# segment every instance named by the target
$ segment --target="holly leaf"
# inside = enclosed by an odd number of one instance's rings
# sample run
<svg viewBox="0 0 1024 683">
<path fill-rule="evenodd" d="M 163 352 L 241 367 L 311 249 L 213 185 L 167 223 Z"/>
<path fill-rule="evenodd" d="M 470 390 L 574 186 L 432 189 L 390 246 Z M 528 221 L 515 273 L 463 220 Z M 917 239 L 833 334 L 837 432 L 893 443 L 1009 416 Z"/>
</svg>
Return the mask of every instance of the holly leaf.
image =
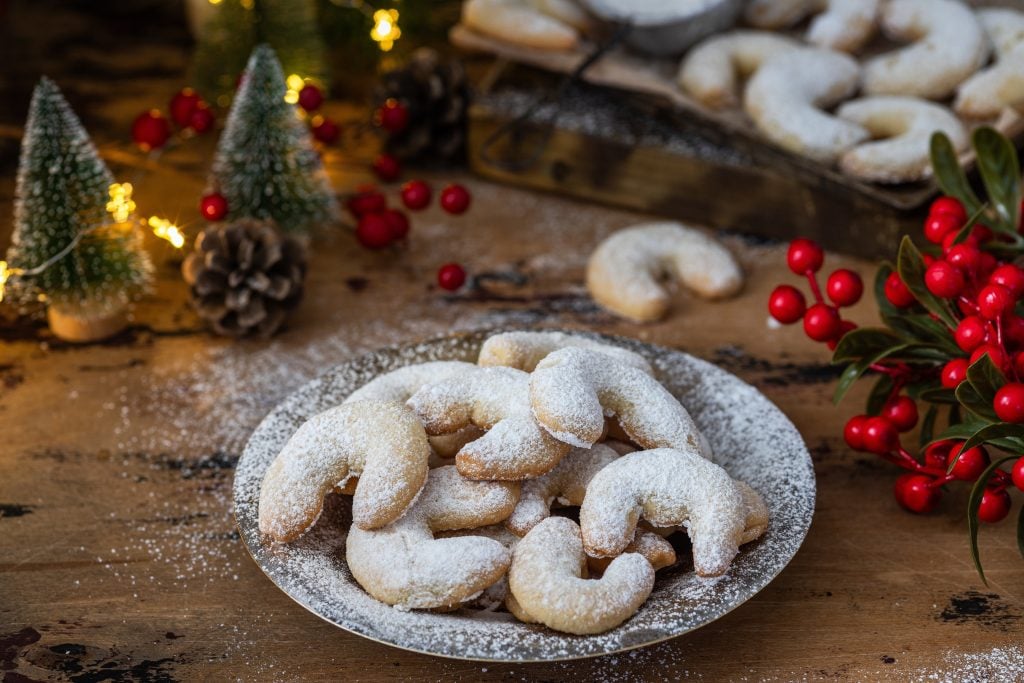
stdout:
<svg viewBox="0 0 1024 683">
<path fill-rule="evenodd" d="M 845 334 L 840 340 L 833 354 L 832 363 L 837 364 L 858 360 L 902 344 L 903 340 L 896 335 L 886 330 L 878 328 L 857 328 Z"/>
<path fill-rule="evenodd" d="M 933 439 L 938 411 L 937 405 L 931 404 L 926 412 L 922 421 L 919 438 L 919 444 L 922 448 Z"/>
<path fill-rule="evenodd" d="M 908 236 L 904 236 L 899 249 L 897 264 L 897 270 L 901 278 L 917 300 L 930 312 L 937 316 L 951 329 L 955 329 L 958 324 L 948 303 L 932 294 L 927 288 L 924 281 L 925 265 L 921 253 Z"/>
<path fill-rule="evenodd" d="M 978 545 L 978 510 L 986 485 L 992 474 L 1001 464 L 1017 459 L 1017 456 L 1010 456 L 992 462 L 976 481 L 971 491 L 968 502 L 968 527 L 970 538 L 972 558 L 981 579 L 986 586 L 988 585 L 981 563 Z"/>
<path fill-rule="evenodd" d="M 973 447 L 991 443 L 995 445 L 1004 444 L 1024 443 L 1024 425 L 1020 425 L 1005 423 L 996 423 L 982 427 L 972 434 L 962 446 L 960 450 L 965 451 Z M 950 470 L 955 462 L 950 464 Z"/>
<path fill-rule="evenodd" d="M 961 355 L 961 351 L 957 345 L 953 336 L 947 327 L 927 314 L 903 314 L 891 316 L 883 315 L 883 320 L 887 326 L 895 331 L 908 341 L 923 342 L 934 346 L 950 357 Z"/>
<path fill-rule="evenodd" d="M 996 367 L 989 356 L 985 354 L 967 368 L 967 379 L 977 392 L 979 396 L 991 406 L 997 392 L 1007 381 L 1001 370 Z"/>
<path fill-rule="evenodd" d="M 957 154 L 949 138 L 943 132 L 937 132 L 932 135 L 930 142 L 930 154 L 933 171 L 936 179 L 944 194 L 955 197 L 963 204 L 969 214 L 977 212 L 982 204 L 973 191 L 960 164 Z"/>
<path fill-rule="evenodd" d="M 841 374 L 832 401 L 837 405 L 852 386 L 871 366 L 884 358 L 896 354 L 911 345 L 902 344 L 887 348 L 865 357 L 849 365 Z"/>
<path fill-rule="evenodd" d="M 954 405 L 958 403 L 954 390 L 943 387 L 931 386 L 918 392 L 911 397 L 930 403 L 947 404 Z"/>
<path fill-rule="evenodd" d="M 1008 139 L 989 126 L 983 126 L 974 131 L 972 139 L 976 154 L 978 170 L 989 197 L 1003 225 L 1001 232 L 1016 234 L 1019 221 L 1020 205 L 1020 168 L 1015 147 Z"/>
<path fill-rule="evenodd" d="M 874 281 L 874 293 L 877 305 L 883 319 L 899 317 L 903 312 L 892 304 L 885 295 L 885 284 L 890 274 L 895 271 L 892 264 L 888 262 L 883 262 L 876 273 Z"/>
<path fill-rule="evenodd" d="M 954 244 L 958 244 L 967 239 L 974 229 L 977 223 L 983 216 L 989 208 L 988 202 L 982 204 L 980 208 L 974 213 L 970 215 L 964 224 L 957 233 L 953 241 Z"/>
<path fill-rule="evenodd" d="M 989 423 L 999 422 L 992 406 L 992 400 L 985 400 L 971 382 L 965 380 L 955 389 L 955 394 L 959 404 L 981 419 Z"/>
<path fill-rule="evenodd" d="M 866 413 L 870 415 L 876 415 L 880 413 L 886 402 L 891 394 L 894 385 L 891 375 L 882 374 L 878 379 L 870 393 L 866 403 Z"/>
</svg>

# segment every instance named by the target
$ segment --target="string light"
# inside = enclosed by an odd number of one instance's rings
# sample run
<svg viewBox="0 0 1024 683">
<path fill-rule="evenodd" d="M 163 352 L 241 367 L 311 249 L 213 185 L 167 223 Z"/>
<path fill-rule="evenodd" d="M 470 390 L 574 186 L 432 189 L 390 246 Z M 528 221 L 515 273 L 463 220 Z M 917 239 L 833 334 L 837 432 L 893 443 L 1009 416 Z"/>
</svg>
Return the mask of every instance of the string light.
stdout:
<svg viewBox="0 0 1024 683">
<path fill-rule="evenodd" d="M 299 93 L 306 84 L 306 80 L 297 74 L 292 74 L 287 77 L 286 82 L 287 89 L 284 98 L 285 101 L 290 104 L 296 104 L 299 99 Z"/>
<path fill-rule="evenodd" d="M 401 35 L 401 31 L 398 25 L 399 13 L 397 9 L 382 9 L 374 11 L 373 16 L 374 26 L 370 32 L 370 37 L 379 44 L 379 48 L 385 52 L 392 50 L 395 41 L 399 39 Z"/>
<path fill-rule="evenodd" d="M 127 221 L 130 216 L 135 212 L 136 204 L 132 199 L 133 187 L 131 183 L 115 183 L 111 184 L 108 191 L 110 199 L 106 205 L 106 209 L 112 216 L 115 222 L 120 223 Z"/>
<path fill-rule="evenodd" d="M 160 217 L 153 216 L 148 219 L 148 224 L 156 237 L 166 240 L 176 249 L 181 249 L 185 243 L 185 238 L 179 227 L 168 220 Z"/>
<path fill-rule="evenodd" d="M 0 260 L 0 302 L 4 301 L 5 286 L 11 274 L 11 272 L 6 261 Z"/>
</svg>

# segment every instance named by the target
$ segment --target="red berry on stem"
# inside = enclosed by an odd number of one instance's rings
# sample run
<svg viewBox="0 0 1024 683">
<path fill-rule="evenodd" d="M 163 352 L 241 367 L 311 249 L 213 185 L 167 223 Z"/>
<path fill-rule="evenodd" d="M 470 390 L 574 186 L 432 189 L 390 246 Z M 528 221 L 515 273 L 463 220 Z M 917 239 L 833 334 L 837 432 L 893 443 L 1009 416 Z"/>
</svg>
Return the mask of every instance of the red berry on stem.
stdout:
<svg viewBox="0 0 1024 683">
<path fill-rule="evenodd" d="M 378 191 L 371 185 L 357 188 L 357 193 L 346 201 L 346 207 L 357 218 L 367 214 L 383 212 L 386 208 L 386 199 L 384 195 Z"/>
<path fill-rule="evenodd" d="M 884 287 L 885 296 L 893 305 L 899 308 L 905 308 L 911 306 L 917 300 L 895 270 L 887 278 Z"/>
<path fill-rule="evenodd" d="M 387 247 L 392 241 L 392 226 L 383 214 L 372 213 L 361 216 L 357 225 L 356 236 L 361 245 L 369 249 L 381 249 Z"/>
<path fill-rule="evenodd" d="M 863 293 L 863 282 L 858 273 L 848 269 L 838 269 L 829 276 L 826 283 L 826 292 L 836 306 L 851 306 L 859 301 Z"/>
<path fill-rule="evenodd" d="M 885 404 L 882 410 L 880 416 L 889 420 L 899 432 L 905 432 L 910 430 L 917 424 L 918 418 L 918 412 L 916 404 L 913 399 L 906 396 L 900 396 Z"/>
<path fill-rule="evenodd" d="M 969 275 L 978 267 L 980 259 L 981 253 L 978 248 L 970 244 L 961 243 L 953 246 L 945 253 L 944 259 L 950 264 L 960 269 L 965 275 Z"/>
<path fill-rule="evenodd" d="M 313 118 L 311 128 L 314 138 L 325 145 L 330 145 L 336 142 L 340 136 L 340 127 L 330 119 L 323 116 L 318 115 Z"/>
<path fill-rule="evenodd" d="M 994 344 L 986 343 L 976 349 L 970 357 L 969 364 L 972 365 L 987 354 L 993 365 L 1001 370 L 1006 368 L 1008 362 L 1008 358 L 1002 348 Z"/>
<path fill-rule="evenodd" d="M 869 417 L 866 415 L 856 415 L 848 420 L 844 428 L 844 440 L 849 447 L 855 450 L 860 451 L 865 449 L 864 436 L 864 430 Z"/>
<path fill-rule="evenodd" d="M 824 258 L 823 250 L 818 244 L 811 240 L 803 238 L 797 238 L 790 243 L 787 254 L 787 263 L 792 272 L 798 275 L 804 275 L 810 272 L 816 272 L 821 268 Z"/>
<path fill-rule="evenodd" d="M 1012 480 L 1014 484 L 1019 490 L 1024 491 L 1024 455 L 1015 462 L 1011 471 Z"/>
<path fill-rule="evenodd" d="M 956 445 L 954 441 L 947 440 L 931 443 L 925 450 L 924 459 L 927 467 L 947 469 L 949 455 L 952 449 Z"/>
<path fill-rule="evenodd" d="M 963 481 L 975 481 L 984 471 L 990 461 L 988 454 L 983 447 L 975 447 L 962 452 L 959 447 L 951 450 L 948 456 L 947 466 L 955 461 L 949 474 L 956 479 Z"/>
<path fill-rule="evenodd" d="M 943 368 L 941 372 L 941 383 L 944 388 L 954 389 L 965 380 L 968 367 L 968 360 L 964 358 L 957 358 L 948 362 Z"/>
<path fill-rule="evenodd" d="M 145 152 L 162 147 L 170 137 L 171 131 L 169 122 L 159 110 L 152 109 L 142 113 L 134 120 L 132 128 L 132 136 L 135 143 Z"/>
<path fill-rule="evenodd" d="M 438 285 L 445 290 L 454 291 L 459 289 L 464 283 L 466 279 L 466 275 L 465 271 L 459 264 L 453 263 L 449 263 L 440 267 L 437 274 Z"/>
<path fill-rule="evenodd" d="M 769 298 L 768 308 L 770 314 L 774 319 L 783 324 L 793 324 L 802 318 L 806 309 L 806 301 L 802 292 L 790 285 L 779 285 L 772 292 Z"/>
<path fill-rule="evenodd" d="M 1002 286 L 1009 290 L 1014 298 L 1019 298 L 1024 292 L 1024 270 L 1012 264 L 1004 264 L 996 268 L 989 277 L 989 283 Z"/>
<path fill-rule="evenodd" d="M 408 218 L 405 213 L 396 209 L 391 209 L 383 212 L 382 214 L 388 223 L 391 231 L 391 236 L 393 240 L 402 240 L 408 235 L 410 228 L 410 223 Z"/>
<path fill-rule="evenodd" d="M 814 304 L 807 309 L 804 317 L 803 324 L 806 335 L 814 341 L 825 342 L 835 339 L 839 333 L 841 328 L 839 314 L 830 306 L 823 304 Z"/>
<path fill-rule="evenodd" d="M 976 316 L 968 316 L 961 321 L 955 330 L 954 337 L 957 344 L 963 351 L 969 353 L 975 350 L 985 342 L 989 331 L 987 324 L 980 318 Z"/>
<path fill-rule="evenodd" d="M 188 127 L 198 134 L 202 134 L 208 130 L 213 126 L 215 119 L 213 112 L 205 102 L 200 102 L 193 111 L 190 117 Z"/>
<path fill-rule="evenodd" d="M 404 184 L 401 189 L 401 198 L 406 207 L 412 210 L 421 210 L 430 204 L 432 191 L 430 187 L 424 180 L 413 180 Z"/>
<path fill-rule="evenodd" d="M 1014 346 L 1024 346 L 1024 318 L 1011 313 L 1006 313 L 1001 321 L 1004 343 Z"/>
<path fill-rule="evenodd" d="M 924 234 L 927 240 L 936 244 L 942 244 L 944 239 L 951 234 L 955 235 L 958 230 L 962 227 L 962 222 L 955 216 L 948 214 L 931 214 L 926 220 L 924 224 Z"/>
<path fill-rule="evenodd" d="M 298 103 L 306 112 L 311 112 L 317 109 L 323 103 L 324 97 L 322 92 L 315 84 L 307 84 L 302 87 L 298 94 Z"/>
<path fill-rule="evenodd" d="M 968 217 L 966 210 L 960 201 L 953 197 L 947 196 L 941 196 L 932 202 L 930 209 L 930 215 L 948 214 L 956 218 L 961 226 L 965 223 Z"/>
<path fill-rule="evenodd" d="M 226 199 L 221 193 L 213 192 L 202 197 L 200 203 L 200 211 L 203 217 L 208 221 L 219 221 L 225 218 L 228 212 L 228 204 Z"/>
<path fill-rule="evenodd" d="M 191 88 L 186 87 L 181 90 L 172 97 L 169 104 L 169 111 L 171 120 L 178 126 L 182 128 L 189 127 L 192 115 L 197 106 L 202 100 L 199 94 Z"/>
<path fill-rule="evenodd" d="M 378 178 L 384 182 L 391 182 L 398 179 L 401 174 L 401 165 L 399 161 L 395 156 L 388 154 L 381 154 L 375 160 L 373 164 L 373 169 Z"/>
<path fill-rule="evenodd" d="M 897 429 L 889 420 L 883 417 L 870 417 L 864 425 L 863 436 L 865 450 L 877 454 L 884 454 L 889 453 L 897 449 L 899 445 L 899 438 Z"/>
<path fill-rule="evenodd" d="M 933 480 L 925 475 L 908 473 L 900 476 L 895 482 L 894 493 L 897 502 L 905 509 L 911 512 L 922 514 L 930 512 L 936 507 L 941 498 L 941 491 L 932 485 Z"/>
<path fill-rule="evenodd" d="M 1018 383 L 1009 383 L 997 390 L 993 403 L 993 407 L 1000 420 L 1011 423 L 1019 423 L 1024 422 L 1024 384 Z"/>
<path fill-rule="evenodd" d="M 980 291 L 977 300 L 977 304 L 981 315 L 987 319 L 994 320 L 1013 308 L 1014 304 L 1014 299 L 1009 290 L 1000 285 L 988 285 Z"/>
<path fill-rule="evenodd" d="M 379 107 L 376 113 L 375 119 L 378 125 L 392 134 L 400 132 L 405 129 L 409 121 L 409 113 L 407 108 L 402 103 L 395 99 L 389 98 Z"/>
<path fill-rule="evenodd" d="M 450 184 L 443 189 L 440 195 L 440 204 L 443 210 L 454 215 L 459 215 L 465 212 L 469 207 L 471 200 L 471 196 L 464 186 L 457 184 Z"/>
<path fill-rule="evenodd" d="M 977 512 L 977 516 L 980 521 L 987 523 L 997 523 L 1003 520 L 1008 515 L 1011 505 L 1011 499 L 1008 493 L 1002 489 L 998 489 L 986 488 L 982 496 Z"/>
<path fill-rule="evenodd" d="M 965 284 L 964 276 L 961 271 L 946 261 L 936 261 L 927 268 L 924 279 L 927 289 L 933 294 L 941 298 L 951 299 L 957 296 L 963 291 Z"/>
</svg>

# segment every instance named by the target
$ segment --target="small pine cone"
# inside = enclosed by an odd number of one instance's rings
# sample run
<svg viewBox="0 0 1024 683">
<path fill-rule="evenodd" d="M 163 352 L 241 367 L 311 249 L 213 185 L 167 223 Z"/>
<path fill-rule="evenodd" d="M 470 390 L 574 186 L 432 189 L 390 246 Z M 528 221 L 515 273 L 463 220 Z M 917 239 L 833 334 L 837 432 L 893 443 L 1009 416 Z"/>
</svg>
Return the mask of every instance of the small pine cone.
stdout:
<svg viewBox="0 0 1024 683">
<path fill-rule="evenodd" d="M 194 251 L 187 257 L 182 267 L 183 278 L 191 286 L 191 301 L 199 316 L 209 322 L 218 334 L 237 337 L 253 334 L 262 337 L 269 337 L 280 328 L 287 315 L 301 300 L 306 269 L 305 250 L 295 238 L 282 233 L 270 222 L 244 218 L 228 224 L 210 225 L 197 238 Z"/>
<path fill-rule="evenodd" d="M 409 122 L 405 129 L 389 137 L 386 147 L 388 152 L 404 160 L 459 161 L 464 154 L 469 93 L 468 83 L 463 65 L 457 59 L 443 60 L 432 48 L 420 48 L 415 51 L 405 67 L 384 73 L 375 89 L 375 97 L 379 103 L 392 98 L 402 103 L 409 111 Z"/>
</svg>

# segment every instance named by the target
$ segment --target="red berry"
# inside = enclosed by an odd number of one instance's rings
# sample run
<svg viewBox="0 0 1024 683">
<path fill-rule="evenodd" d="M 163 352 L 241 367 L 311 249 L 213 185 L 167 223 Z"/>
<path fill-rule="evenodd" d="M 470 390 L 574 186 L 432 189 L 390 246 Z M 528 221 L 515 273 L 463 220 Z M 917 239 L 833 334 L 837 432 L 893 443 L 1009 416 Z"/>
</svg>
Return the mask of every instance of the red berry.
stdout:
<svg viewBox="0 0 1024 683">
<path fill-rule="evenodd" d="M 1024 318 L 1011 313 L 1006 313 L 1002 320 L 1002 329 L 1004 342 L 1009 345 L 1019 347 L 1024 345 Z"/>
<path fill-rule="evenodd" d="M 945 260 L 952 265 L 958 268 L 966 275 L 973 273 L 978 267 L 980 259 L 981 253 L 978 248 L 970 244 L 963 243 L 952 246 L 945 254 Z"/>
<path fill-rule="evenodd" d="M 401 174 L 401 165 L 398 159 L 392 155 L 388 154 L 381 154 L 375 160 L 373 164 L 373 169 L 378 178 L 384 182 L 391 182 L 398 179 Z"/>
<path fill-rule="evenodd" d="M 844 440 L 849 447 L 854 450 L 860 451 L 865 449 L 864 438 L 864 430 L 869 417 L 866 415 L 858 415 L 849 419 L 844 428 Z"/>
<path fill-rule="evenodd" d="M 980 521 L 987 523 L 997 523 L 1003 520 L 1008 515 L 1011 505 L 1011 499 L 1008 493 L 1002 489 L 998 489 L 986 488 L 982 496 L 977 512 L 977 516 Z"/>
<path fill-rule="evenodd" d="M 1008 359 L 1004 351 L 998 345 L 986 343 L 976 349 L 970 357 L 969 364 L 972 365 L 982 358 L 983 356 L 988 355 L 990 360 L 994 366 L 1002 370 L 1007 367 Z"/>
<path fill-rule="evenodd" d="M 1018 376 L 1024 376 L 1024 351 L 1016 353 L 1013 359 L 1013 368 L 1017 375 Z"/>
<path fill-rule="evenodd" d="M 962 222 L 955 216 L 948 214 L 931 214 L 926 220 L 924 224 L 924 234 L 927 240 L 936 244 L 942 244 L 947 235 L 956 233 L 962 226 Z"/>
<path fill-rule="evenodd" d="M 797 238 L 790 243 L 787 254 L 787 262 L 790 269 L 797 275 L 804 275 L 809 272 L 817 272 L 823 264 L 824 254 L 820 246 L 809 239 Z"/>
<path fill-rule="evenodd" d="M 317 109 L 323 103 L 324 97 L 322 92 L 315 84 L 307 84 L 302 87 L 298 94 L 298 105 L 308 112 L 311 112 Z"/>
<path fill-rule="evenodd" d="M 313 117 L 311 129 L 315 139 L 326 145 L 330 145 L 336 142 L 340 136 L 340 128 L 335 122 L 328 118 L 323 116 L 318 115 Z"/>
<path fill-rule="evenodd" d="M 841 329 L 839 316 L 835 309 L 824 304 L 814 304 L 807 309 L 804 317 L 803 324 L 806 335 L 814 341 L 825 342 L 835 339 L 838 335 Z"/>
<path fill-rule="evenodd" d="M 858 273 L 848 269 L 838 269 L 831 274 L 826 283 L 826 292 L 836 306 L 851 306 L 859 301 L 863 293 L 863 282 Z"/>
<path fill-rule="evenodd" d="M 962 452 L 959 447 L 951 450 L 948 456 L 947 468 L 955 459 L 956 463 L 949 472 L 954 478 L 963 481 L 975 481 L 983 472 L 990 462 L 989 456 L 983 447 L 975 447 Z"/>
<path fill-rule="evenodd" d="M 347 209 L 357 218 L 368 214 L 383 212 L 386 208 L 386 199 L 384 195 L 371 186 L 357 188 L 358 192 L 347 200 L 346 205 Z"/>
<path fill-rule="evenodd" d="M 213 112 L 205 102 L 200 102 L 193 111 L 190 117 L 188 127 L 198 134 L 202 134 L 211 128 L 215 120 Z"/>
<path fill-rule="evenodd" d="M 884 287 L 885 294 L 890 303 L 899 308 L 905 308 L 910 306 L 916 302 L 916 299 L 904 282 L 903 282 L 898 273 L 894 271 L 887 278 Z"/>
<path fill-rule="evenodd" d="M 203 217 L 208 221 L 219 221 L 225 218 L 228 212 L 228 204 L 226 198 L 220 193 L 214 192 L 202 197 L 200 203 L 200 211 Z"/>
<path fill-rule="evenodd" d="M 406 207 L 412 210 L 421 210 L 430 204 L 432 192 L 430 187 L 424 180 L 413 180 L 404 184 L 401 189 L 401 198 Z"/>
<path fill-rule="evenodd" d="M 162 147 L 170 137 L 171 131 L 169 122 L 159 110 L 153 109 L 142 113 L 133 121 L 132 134 L 134 142 L 145 152 Z"/>
<path fill-rule="evenodd" d="M 959 225 L 962 226 L 966 221 L 968 217 L 966 210 L 960 201 L 950 196 L 941 196 L 932 202 L 930 209 L 930 215 L 934 215 L 947 214 L 957 218 Z"/>
<path fill-rule="evenodd" d="M 976 279 L 981 280 L 988 279 L 997 267 L 999 263 L 994 255 L 986 251 L 981 251 L 979 261 L 976 273 Z"/>
<path fill-rule="evenodd" d="M 368 249 L 381 249 L 387 247 L 392 241 L 392 228 L 390 223 L 384 215 L 376 213 L 361 215 L 357 227 L 356 236 L 361 245 Z"/>
<path fill-rule="evenodd" d="M 405 129 L 409 121 L 409 114 L 408 110 L 402 103 L 395 99 L 389 98 L 379 107 L 376 113 L 375 119 L 378 125 L 393 134 L 400 132 Z"/>
<path fill-rule="evenodd" d="M 977 300 L 977 304 L 981 315 L 987 319 L 994 320 L 1013 308 L 1015 302 L 1013 297 L 1008 289 L 1000 285 L 988 285 L 980 291 Z"/>
<path fill-rule="evenodd" d="M 441 191 L 440 198 L 440 204 L 443 210 L 454 215 L 459 215 L 465 212 L 469 207 L 471 200 L 471 196 L 466 188 L 458 184 L 450 184 Z"/>
<path fill-rule="evenodd" d="M 924 279 L 927 289 L 933 294 L 941 298 L 951 299 L 957 296 L 963 291 L 965 284 L 964 276 L 959 269 L 944 261 L 936 261 L 927 268 Z"/>
<path fill-rule="evenodd" d="M 989 330 L 988 325 L 980 318 L 976 316 L 968 316 L 961 321 L 957 327 L 954 334 L 955 340 L 957 344 L 964 352 L 968 353 L 972 352 L 986 341 Z"/>
<path fill-rule="evenodd" d="M 1012 423 L 1019 423 L 1024 422 L 1024 384 L 1018 383 L 1007 383 L 996 392 L 993 404 L 994 410 L 1001 421 Z"/>
<path fill-rule="evenodd" d="M 908 473 L 900 476 L 895 482 L 894 493 L 897 502 L 905 509 L 913 513 L 924 514 L 930 512 L 936 507 L 941 498 L 941 491 L 936 487 L 932 486 L 933 480 L 925 475 Z"/>
<path fill-rule="evenodd" d="M 779 285 L 774 289 L 769 298 L 768 308 L 770 314 L 774 319 L 783 324 L 793 324 L 802 318 L 806 309 L 806 301 L 802 292 L 790 285 Z"/>
<path fill-rule="evenodd" d="M 883 417 L 869 417 L 864 426 L 863 433 L 864 449 L 875 454 L 884 454 L 889 453 L 897 449 L 899 445 L 898 431 L 894 425 L 887 419 Z"/>
<path fill-rule="evenodd" d="M 1004 286 L 1015 298 L 1019 298 L 1024 292 L 1024 270 L 1012 264 L 1004 264 L 996 268 L 989 277 L 989 283 Z"/>
<path fill-rule="evenodd" d="M 186 87 L 181 90 L 172 97 L 169 104 L 169 111 L 171 120 L 178 126 L 182 128 L 189 127 L 192 115 L 197 106 L 202 100 L 198 93 L 191 88 Z"/>
<path fill-rule="evenodd" d="M 440 267 L 437 274 L 438 285 L 445 290 L 454 291 L 459 289 L 464 283 L 466 279 L 466 274 L 464 269 L 459 265 L 455 263 L 449 263 Z"/>
<path fill-rule="evenodd" d="M 1024 456 L 1021 456 L 1014 464 L 1011 472 L 1013 484 L 1020 490 L 1024 492 Z"/>
<path fill-rule="evenodd" d="M 916 404 L 912 399 L 906 396 L 899 396 L 885 405 L 882 410 L 880 416 L 889 420 L 899 432 L 905 432 L 910 430 L 917 424 L 918 418 L 918 412 Z"/>
<path fill-rule="evenodd" d="M 966 358 L 957 358 L 948 362 L 943 368 L 941 374 L 941 383 L 944 388 L 954 389 L 965 380 L 969 364 Z"/>
<path fill-rule="evenodd" d="M 383 212 L 382 214 L 388 223 L 391 231 L 391 236 L 393 240 L 402 240 L 407 236 L 410 229 L 410 223 L 408 218 L 405 213 L 396 209 L 391 209 Z"/>
<path fill-rule="evenodd" d="M 947 469 L 949 455 L 953 447 L 956 443 L 949 440 L 945 440 L 931 443 L 925 450 L 924 459 L 927 467 Z"/>
</svg>

